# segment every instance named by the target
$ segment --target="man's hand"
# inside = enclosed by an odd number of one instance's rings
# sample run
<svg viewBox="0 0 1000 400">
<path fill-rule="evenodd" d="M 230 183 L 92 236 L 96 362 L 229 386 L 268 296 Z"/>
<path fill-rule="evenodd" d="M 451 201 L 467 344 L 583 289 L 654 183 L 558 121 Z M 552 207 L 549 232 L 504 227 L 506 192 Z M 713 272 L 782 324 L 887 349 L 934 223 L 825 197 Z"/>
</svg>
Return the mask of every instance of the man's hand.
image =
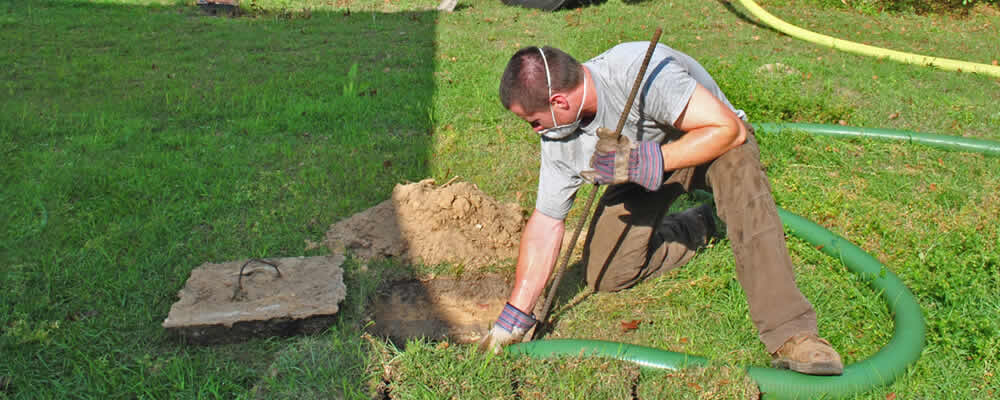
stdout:
<svg viewBox="0 0 1000 400">
<path fill-rule="evenodd" d="M 525 313 L 508 303 L 507 302 L 500 316 L 490 331 L 480 342 L 478 348 L 479 352 L 491 352 L 495 354 L 499 353 L 504 346 L 520 341 L 528 330 L 535 325 L 536 321 L 533 316 Z"/>
<path fill-rule="evenodd" d="M 628 182 L 635 182 L 650 191 L 656 191 L 662 184 L 664 171 L 662 151 L 658 143 L 646 141 L 633 145 L 627 137 L 622 135 L 616 136 L 613 130 L 599 127 L 597 132 L 599 139 L 596 146 L 595 152 L 591 159 L 591 167 L 595 170 L 582 172 L 582 176 L 589 181 L 600 184 L 618 184 Z"/>
</svg>

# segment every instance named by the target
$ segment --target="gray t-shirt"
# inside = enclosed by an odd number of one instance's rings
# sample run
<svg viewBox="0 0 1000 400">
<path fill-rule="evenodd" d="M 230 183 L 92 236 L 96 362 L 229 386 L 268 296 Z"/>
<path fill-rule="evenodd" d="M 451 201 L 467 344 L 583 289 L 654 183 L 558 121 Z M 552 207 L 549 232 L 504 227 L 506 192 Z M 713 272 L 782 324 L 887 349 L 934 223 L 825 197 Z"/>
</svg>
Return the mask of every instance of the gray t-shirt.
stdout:
<svg viewBox="0 0 1000 400">
<path fill-rule="evenodd" d="M 618 45 L 582 64 L 590 71 L 598 101 L 595 119 L 564 139 L 554 140 L 542 137 L 541 142 L 541 162 L 536 209 L 543 214 L 556 219 L 564 219 L 571 208 L 578 188 L 585 182 L 579 173 L 590 169 L 589 163 L 597 142 L 596 130 L 600 127 L 615 129 L 650 42 L 631 42 Z M 644 79 L 622 131 L 632 142 L 641 141 L 670 142 L 682 135 L 673 125 L 688 103 L 698 83 L 705 87 L 745 121 L 746 117 L 744 112 L 733 107 L 709 74 L 699 63 L 689 56 L 659 43 L 652 56 Z"/>
</svg>

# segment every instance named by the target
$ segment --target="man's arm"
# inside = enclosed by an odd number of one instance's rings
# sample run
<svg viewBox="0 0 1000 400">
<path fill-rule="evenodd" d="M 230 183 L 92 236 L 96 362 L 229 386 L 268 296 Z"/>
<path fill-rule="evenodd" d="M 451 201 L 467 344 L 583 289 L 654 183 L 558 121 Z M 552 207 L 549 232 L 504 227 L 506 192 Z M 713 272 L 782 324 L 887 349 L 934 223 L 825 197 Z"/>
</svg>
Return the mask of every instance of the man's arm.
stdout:
<svg viewBox="0 0 1000 400">
<path fill-rule="evenodd" d="M 675 122 L 673 126 L 686 133 L 677 140 L 661 146 L 664 161 L 663 166 L 665 171 L 669 171 L 702 164 L 718 157 L 745 142 L 747 133 L 746 129 L 739 117 L 702 85 L 697 84 L 696 88 L 684 110 Z"/>
<path fill-rule="evenodd" d="M 515 283 L 509 299 L 510 304 L 528 314 L 532 311 L 537 300 L 540 296 L 557 260 L 565 230 L 564 221 L 547 216 L 535 210 L 529 219 L 524 229 L 519 246 L 519 254 L 517 262 Z"/>
<path fill-rule="evenodd" d="M 536 321 L 531 313 L 552 271 L 560 250 L 564 229 L 564 221 L 549 217 L 535 210 L 525 226 L 520 243 L 515 282 L 509 301 L 505 306 L 493 327 L 479 343 L 479 350 L 497 353 L 506 345 L 519 341 L 535 325 Z"/>
</svg>

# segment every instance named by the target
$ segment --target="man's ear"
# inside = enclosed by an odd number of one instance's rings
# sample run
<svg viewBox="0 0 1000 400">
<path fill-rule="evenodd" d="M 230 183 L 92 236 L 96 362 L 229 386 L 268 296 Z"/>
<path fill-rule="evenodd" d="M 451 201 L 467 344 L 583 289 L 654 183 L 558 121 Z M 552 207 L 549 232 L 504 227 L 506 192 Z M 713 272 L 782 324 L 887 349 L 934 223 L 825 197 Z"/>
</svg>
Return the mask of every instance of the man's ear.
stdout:
<svg viewBox="0 0 1000 400">
<path fill-rule="evenodd" d="M 554 93 L 549 99 L 550 104 L 554 108 L 565 110 L 569 110 L 570 106 L 568 98 L 562 93 Z"/>
</svg>

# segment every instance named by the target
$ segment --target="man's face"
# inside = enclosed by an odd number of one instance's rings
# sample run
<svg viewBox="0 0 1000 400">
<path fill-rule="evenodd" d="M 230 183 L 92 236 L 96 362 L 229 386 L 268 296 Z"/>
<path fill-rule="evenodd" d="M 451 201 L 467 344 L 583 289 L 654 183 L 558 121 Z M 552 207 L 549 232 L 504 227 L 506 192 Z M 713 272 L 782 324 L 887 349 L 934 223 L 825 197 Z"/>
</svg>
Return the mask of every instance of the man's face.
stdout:
<svg viewBox="0 0 1000 400">
<path fill-rule="evenodd" d="M 510 111 L 526 122 L 528 122 L 531 127 L 536 133 L 554 126 L 553 123 L 550 112 L 547 110 L 532 112 L 527 111 L 519 104 L 515 103 L 511 104 Z"/>
<path fill-rule="evenodd" d="M 529 124 L 533 130 L 537 133 L 545 129 L 549 129 L 556 125 L 552 119 L 553 112 L 557 119 L 565 122 L 575 118 L 575 114 L 568 116 L 562 115 L 569 111 L 568 102 L 560 102 L 561 98 L 556 98 L 550 103 L 551 113 L 549 109 L 544 109 L 534 112 L 530 112 L 526 110 L 518 103 L 511 103 L 510 111 Z"/>
</svg>

